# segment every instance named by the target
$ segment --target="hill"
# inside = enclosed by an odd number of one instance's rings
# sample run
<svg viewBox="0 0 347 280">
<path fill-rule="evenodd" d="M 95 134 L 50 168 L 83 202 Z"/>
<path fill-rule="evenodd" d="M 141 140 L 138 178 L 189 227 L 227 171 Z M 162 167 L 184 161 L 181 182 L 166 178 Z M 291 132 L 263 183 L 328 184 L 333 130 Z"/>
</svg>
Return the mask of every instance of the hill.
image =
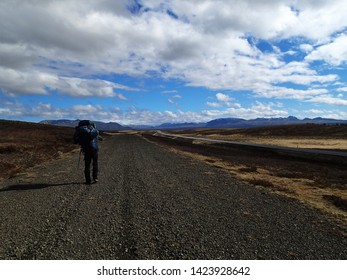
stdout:
<svg viewBox="0 0 347 280">
<path fill-rule="evenodd" d="M 312 118 L 314 119 L 306 118 L 301 120 L 292 116 L 285 118 L 260 118 L 252 119 L 248 120 L 240 118 L 225 118 L 215 119 L 205 123 L 166 123 L 156 127 L 158 129 L 179 129 L 210 128 L 248 128 L 259 127 L 274 126 L 283 125 L 306 124 L 326 124 L 330 125 L 341 124 L 347 124 L 347 120 L 340 120 L 325 118 Z"/>
<path fill-rule="evenodd" d="M 123 126 L 118 123 L 114 122 L 110 122 L 106 123 L 98 121 L 92 121 L 95 123 L 98 130 L 108 131 L 115 130 L 127 130 L 132 129 L 131 127 L 127 127 Z M 44 124 L 48 124 L 58 126 L 72 127 L 76 127 L 78 124 L 80 120 L 72 120 L 62 119 L 60 120 L 44 120 L 39 123 Z"/>
<path fill-rule="evenodd" d="M 78 148 L 78 146 L 74 145 L 72 138 L 74 133 L 74 129 L 69 127 L 62 127 L 26 122 L 0 120 L 0 128 L 2 135 L 0 139 L 0 178 L 7 178 L 23 171 L 28 168 L 49 160 L 55 159 L 64 154 Z"/>
<path fill-rule="evenodd" d="M 169 130 L 184 129 L 213 128 L 249 128 L 258 127 L 273 126 L 295 124 L 326 124 L 330 125 L 343 124 L 347 124 L 347 120 L 340 120 L 325 118 L 312 118 L 314 119 L 306 118 L 301 120 L 292 116 L 285 118 L 259 118 L 247 120 L 240 118 L 225 118 L 215 119 L 208 122 L 204 122 L 198 123 L 194 122 L 172 123 L 163 123 L 159 125 L 132 125 L 124 126 L 116 122 L 108 122 L 108 123 L 97 121 L 94 122 L 99 130 L 107 131 L 114 130 L 142 130 L 165 129 Z M 72 120 L 63 119 L 59 120 L 44 120 L 39 123 L 60 126 L 74 127 L 78 125 L 79 120 Z"/>
</svg>

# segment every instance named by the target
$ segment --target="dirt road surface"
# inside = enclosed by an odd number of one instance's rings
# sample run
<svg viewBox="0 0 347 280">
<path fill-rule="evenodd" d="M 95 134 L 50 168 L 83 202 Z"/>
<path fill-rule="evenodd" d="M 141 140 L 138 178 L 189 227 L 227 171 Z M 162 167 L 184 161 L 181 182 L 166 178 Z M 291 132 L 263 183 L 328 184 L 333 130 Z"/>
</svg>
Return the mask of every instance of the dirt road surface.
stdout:
<svg viewBox="0 0 347 280">
<path fill-rule="evenodd" d="M 347 240 L 345 228 L 296 200 L 269 193 L 239 181 L 223 170 L 180 156 L 142 138 L 138 135 L 124 135 L 112 136 L 101 143 L 99 183 L 88 186 L 84 184 L 82 163 L 77 171 L 78 152 L 35 168 L 26 173 L 2 182 L 0 186 L 0 216 L 1 229 L 0 259 L 7 259 L 347 259 Z"/>
</svg>

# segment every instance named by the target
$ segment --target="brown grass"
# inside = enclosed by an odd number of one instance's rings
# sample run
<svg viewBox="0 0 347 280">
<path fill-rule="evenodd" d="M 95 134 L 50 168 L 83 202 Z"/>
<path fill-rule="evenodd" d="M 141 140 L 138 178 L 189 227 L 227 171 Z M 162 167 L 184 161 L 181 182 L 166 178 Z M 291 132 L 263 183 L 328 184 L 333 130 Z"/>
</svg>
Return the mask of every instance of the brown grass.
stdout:
<svg viewBox="0 0 347 280">
<path fill-rule="evenodd" d="M 8 178 L 22 172 L 28 168 L 59 157 L 79 147 L 73 144 L 72 137 L 74 132 L 74 128 L 52 126 L 32 123 L 21 122 L 0 120 L 0 129 L 1 133 L 0 144 L 0 179 Z"/>
<path fill-rule="evenodd" d="M 237 129 L 208 129 L 186 130 L 178 130 L 173 133 L 178 134 L 182 134 L 192 136 L 203 137 L 221 140 L 225 140 L 250 143 L 281 146 L 296 148 L 331 149 L 330 150 L 347 150 L 347 125 L 336 126 L 332 126 L 313 124 L 305 124 L 303 125 L 295 125 L 273 126 L 257 128 Z"/>
</svg>

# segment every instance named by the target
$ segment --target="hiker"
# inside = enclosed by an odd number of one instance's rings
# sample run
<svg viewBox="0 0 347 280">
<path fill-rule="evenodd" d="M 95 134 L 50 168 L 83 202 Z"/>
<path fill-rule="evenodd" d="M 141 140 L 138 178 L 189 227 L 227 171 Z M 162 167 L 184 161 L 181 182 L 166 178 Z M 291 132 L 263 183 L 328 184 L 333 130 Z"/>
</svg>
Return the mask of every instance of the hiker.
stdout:
<svg viewBox="0 0 347 280">
<path fill-rule="evenodd" d="M 75 128 L 74 140 L 75 144 L 81 144 L 81 150 L 84 155 L 85 167 L 84 172 L 85 176 L 86 184 L 91 184 L 91 180 L 90 167 L 92 161 L 93 161 L 92 168 L 92 174 L 94 183 L 98 182 L 98 150 L 99 150 L 97 141 L 98 139 L 102 140 L 102 138 L 99 134 L 99 132 L 96 128 L 95 124 L 87 120 L 79 121 L 79 125 Z"/>
</svg>

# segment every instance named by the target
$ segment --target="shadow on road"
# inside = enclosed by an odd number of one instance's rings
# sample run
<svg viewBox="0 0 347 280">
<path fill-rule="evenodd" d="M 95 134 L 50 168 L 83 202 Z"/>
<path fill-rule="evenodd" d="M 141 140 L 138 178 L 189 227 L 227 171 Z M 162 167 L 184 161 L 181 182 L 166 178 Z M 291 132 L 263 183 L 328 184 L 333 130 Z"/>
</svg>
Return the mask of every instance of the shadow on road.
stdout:
<svg viewBox="0 0 347 280">
<path fill-rule="evenodd" d="M 41 183 L 37 184 L 19 184 L 8 186 L 2 189 L 0 189 L 0 192 L 11 191 L 22 191 L 29 190 L 42 189 L 50 187 L 62 186 L 77 185 L 84 184 L 80 182 L 71 182 L 73 183 L 68 183 L 50 184 Z"/>
</svg>

